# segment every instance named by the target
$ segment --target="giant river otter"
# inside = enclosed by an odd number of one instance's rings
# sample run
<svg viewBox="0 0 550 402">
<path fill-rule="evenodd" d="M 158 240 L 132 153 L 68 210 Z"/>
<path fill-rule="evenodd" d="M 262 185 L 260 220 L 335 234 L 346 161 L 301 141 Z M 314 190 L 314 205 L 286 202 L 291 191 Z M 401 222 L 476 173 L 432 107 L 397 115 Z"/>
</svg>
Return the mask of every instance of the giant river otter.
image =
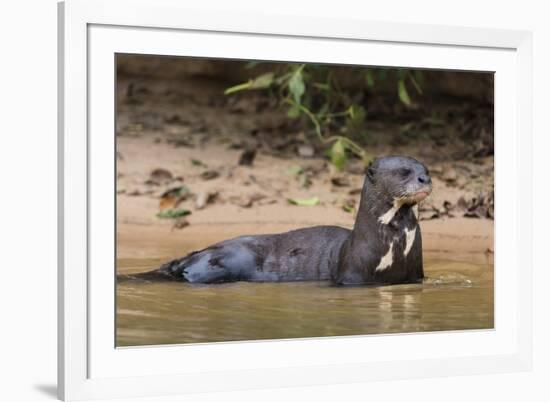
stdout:
<svg viewBox="0 0 550 402">
<path fill-rule="evenodd" d="M 401 156 L 389 156 L 376 159 L 367 170 L 355 224 L 352 230 L 334 226 L 319 226 L 295 230 L 280 234 L 244 236 L 224 241 L 165 264 L 156 270 L 137 275 L 144 278 L 188 281 L 194 283 L 216 283 L 236 281 L 270 282 L 330 280 L 337 285 L 364 285 L 410 283 L 419 282 L 424 278 L 423 271 L 421 236 L 418 220 L 417 204 L 428 196 L 432 189 L 429 173 L 424 165 L 413 158 Z"/>
</svg>

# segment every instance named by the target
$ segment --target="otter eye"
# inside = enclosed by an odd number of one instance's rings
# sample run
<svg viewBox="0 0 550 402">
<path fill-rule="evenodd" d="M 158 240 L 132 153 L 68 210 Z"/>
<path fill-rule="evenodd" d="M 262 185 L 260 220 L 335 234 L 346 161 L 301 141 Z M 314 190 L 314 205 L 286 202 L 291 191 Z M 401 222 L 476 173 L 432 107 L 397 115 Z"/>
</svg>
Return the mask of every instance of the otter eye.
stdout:
<svg viewBox="0 0 550 402">
<path fill-rule="evenodd" d="M 408 177 L 412 172 L 412 170 L 408 168 L 402 168 L 398 170 L 399 175 L 401 175 L 403 177 Z"/>
</svg>

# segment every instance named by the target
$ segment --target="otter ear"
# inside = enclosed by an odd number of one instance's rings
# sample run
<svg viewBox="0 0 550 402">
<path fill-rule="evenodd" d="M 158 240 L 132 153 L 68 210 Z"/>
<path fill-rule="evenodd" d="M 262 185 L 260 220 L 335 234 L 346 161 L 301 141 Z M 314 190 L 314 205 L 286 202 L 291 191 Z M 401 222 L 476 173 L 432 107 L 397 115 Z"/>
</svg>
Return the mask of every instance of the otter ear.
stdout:
<svg viewBox="0 0 550 402">
<path fill-rule="evenodd" d="M 370 182 L 374 182 L 374 178 L 375 172 L 374 168 L 371 166 L 369 166 L 366 171 L 366 175 Z"/>
</svg>

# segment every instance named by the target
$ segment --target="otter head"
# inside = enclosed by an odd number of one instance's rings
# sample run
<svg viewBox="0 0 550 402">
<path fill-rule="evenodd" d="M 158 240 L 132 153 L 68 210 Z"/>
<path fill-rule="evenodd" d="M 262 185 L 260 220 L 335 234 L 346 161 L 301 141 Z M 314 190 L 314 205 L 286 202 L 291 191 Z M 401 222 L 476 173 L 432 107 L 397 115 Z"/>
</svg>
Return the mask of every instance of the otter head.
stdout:
<svg viewBox="0 0 550 402">
<path fill-rule="evenodd" d="M 428 170 L 423 164 L 411 157 L 397 156 L 389 156 L 376 159 L 367 170 L 367 178 L 371 184 L 371 188 L 376 192 L 376 196 L 380 197 L 386 202 L 390 203 L 396 207 L 399 207 L 405 204 L 413 205 L 425 199 L 432 192 L 432 185 L 430 176 Z"/>
</svg>

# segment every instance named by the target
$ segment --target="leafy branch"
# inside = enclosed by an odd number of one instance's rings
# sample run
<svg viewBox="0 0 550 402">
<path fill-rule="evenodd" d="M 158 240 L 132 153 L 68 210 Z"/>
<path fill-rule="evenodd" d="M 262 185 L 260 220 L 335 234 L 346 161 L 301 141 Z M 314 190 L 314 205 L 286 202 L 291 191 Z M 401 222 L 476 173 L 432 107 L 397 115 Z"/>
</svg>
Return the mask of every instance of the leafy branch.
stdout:
<svg viewBox="0 0 550 402">
<path fill-rule="evenodd" d="M 343 169 L 347 161 L 346 150 L 349 150 L 363 160 L 367 164 L 373 159 L 367 152 L 367 151 L 350 139 L 341 135 L 333 135 L 326 138 L 323 134 L 322 129 L 317 116 L 305 106 L 290 99 L 285 99 L 286 103 L 290 104 L 293 108 L 297 108 L 306 115 L 314 126 L 318 139 L 324 144 L 333 143 L 330 153 L 331 161 L 335 167 L 339 170 Z M 332 115 L 341 116 L 346 116 L 353 113 L 353 108 L 351 107 L 344 112 L 332 113 Z"/>
<path fill-rule="evenodd" d="M 348 152 L 358 157 L 367 165 L 372 159 L 371 155 L 360 145 L 350 137 L 359 135 L 366 136 L 365 130 L 366 110 L 362 106 L 355 104 L 334 77 L 331 68 L 323 65 L 289 65 L 284 73 L 267 72 L 245 82 L 226 89 L 224 93 L 228 95 L 247 90 L 265 90 L 269 88 L 275 88 L 281 104 L 288 106 L 287 117 L 294 119 L 303 116 L 309 121 L 319 141 L 323 144 L 332 144 L 328 152 L 332 164 L 340 171 L 346 165 Z M 403 69 L 397 71 L 396 83 L 398 99 L 407 107 L 411 107 L 412 103 L 407 84 L 412 85 L 418 94 L 422 94 L 421 84 L 422 76 L 420 71 Z M 379 69 L 367 68 L 365 74 L 365 84 L 367 89 L 372 90 L 378 83 L 387 79 L 388 69 Z M 344 134 L 330 134 L 337 130 Z"/>
</svg>

